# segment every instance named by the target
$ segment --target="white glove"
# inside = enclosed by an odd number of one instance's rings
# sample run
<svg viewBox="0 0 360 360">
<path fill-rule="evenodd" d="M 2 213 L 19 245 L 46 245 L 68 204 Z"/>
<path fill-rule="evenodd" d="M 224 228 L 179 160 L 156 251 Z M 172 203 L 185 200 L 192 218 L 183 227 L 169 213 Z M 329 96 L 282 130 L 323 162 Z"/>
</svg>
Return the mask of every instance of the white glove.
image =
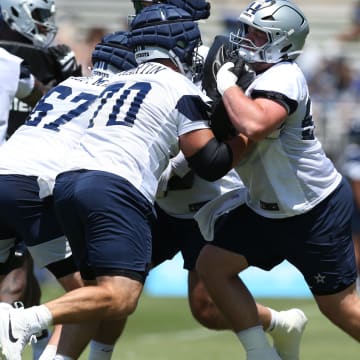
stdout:
<svg viewBox="0 0 360 360">
<path fill-rule="evenodd" d="M 180 150 L 179 152 L 176 156 L 171 159 L 172 170 L 174 174 L 182 178 L 183 177 L 191 170 L 182 152 Z"/>
<path fill-rule="evenodd" d="M 229 70 L 229 69 L 234 67 L 234 63 L 230 62 L 226 62 L 226 63 L 222 65 L 218 71 L 216 76 L 217 88 L 222 97 L 226 90 L 232 86 L 236 85 L 238 78 L 234 73 Z"/>
<path fill-rule="evenodd" d="M 166 196 L 167 192 L 168 182 L 173 174 L 172 171 L 172 166 L 171 161 L 169 161 L 168 165 L 161 175 L 158 182 L 158 186 L 156 196 L 158 198 L 162 198 Z"/>
<path fill-rule="evenodd" d="M 175 157 L 171 158 L 167 167 L 161 175 L 158 182 L 158 186 L 156 196 L 157 198 L 161 198 L 165 197 L 167 193 L 168 183 L 172 176 L 176 175 L 182 178 L 191 170 L 182 152 L 180 151 Z"/>
</svg>

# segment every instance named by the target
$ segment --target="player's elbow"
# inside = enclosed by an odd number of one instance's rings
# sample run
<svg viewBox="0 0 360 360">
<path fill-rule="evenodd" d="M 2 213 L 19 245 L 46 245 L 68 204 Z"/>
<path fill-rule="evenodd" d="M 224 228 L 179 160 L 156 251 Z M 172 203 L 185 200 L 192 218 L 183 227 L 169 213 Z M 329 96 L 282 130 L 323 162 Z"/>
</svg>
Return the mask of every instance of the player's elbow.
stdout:
<svg viewBox="0 0 360 360">
<path fill-rule="evenodd" d="M 224 176 L 232 167 L 233 159 L 233 155 L 231 147 L 227 144 L 219 141 L 215 138 L 212 138 L 209 142 L 193 155 L 187 158 L 188 163 L 191 169 L 198 175 L 204 179 L 212 182 L 217 180 Z"/>
</svg>

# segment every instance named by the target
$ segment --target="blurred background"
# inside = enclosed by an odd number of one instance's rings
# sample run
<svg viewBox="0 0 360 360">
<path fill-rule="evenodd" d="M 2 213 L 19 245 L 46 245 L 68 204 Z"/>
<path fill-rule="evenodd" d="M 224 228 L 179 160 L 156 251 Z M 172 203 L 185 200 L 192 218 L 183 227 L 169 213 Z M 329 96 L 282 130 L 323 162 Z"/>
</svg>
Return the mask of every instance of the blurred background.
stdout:
<svg viewBox="0 0 360 360">
<path fill-rule="evenodd" d="M 347 142 L 347 136 L 350 124 L 359 117 L 360 81 L 360 1 L 316 0 L 297 0 L 296 2 L 307 16 L 310 24 L 310 32 L 304 51 L 298 61 L 309 82 L 313 105 L 314 119 L 317 127 L 316 132 L 328 154 L 341 169 L 343 150 Z M 95 44 L 108 32 L 127 29 L 128 16 L 134 13 L 131 0 L 56 0 L 57 10 L 57 23 L 59 27 L 57 42 L 69 45 L 75 52 L 77 59 L 82 65 L 84 74 L 91 65 L 90 54 Z M 300 273 L 289 264 L 285 262 L 269 272 L 250 268 L 241 276 L 255 296 L 270 297 L 309 297 L 310 294 Z M 146 285 L 146 293 L 155 296 L 187 296 L 187 274 L 182 268 L 182 260 L 180 254 L 173 260 L 167 262 L 151 272 Z M 232 29 L 241 10 L 248 4 L 249 0 L 211 0 L 211 18 L 199 23 L 204 44 L 210 46 L 215 35 L 229 33 Z M 49 280 L 46 274 L 39 273 L 45 280 Z"/>
</svg>

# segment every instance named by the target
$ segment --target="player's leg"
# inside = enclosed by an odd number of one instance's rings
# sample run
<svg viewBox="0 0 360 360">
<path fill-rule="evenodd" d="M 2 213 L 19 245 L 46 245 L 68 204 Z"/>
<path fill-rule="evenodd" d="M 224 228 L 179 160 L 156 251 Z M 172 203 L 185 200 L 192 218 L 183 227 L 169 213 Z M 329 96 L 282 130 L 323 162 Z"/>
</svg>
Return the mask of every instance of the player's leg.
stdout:
<svg viewBox="0 0 360 360">
<path fill-rule="evenodd" d="M 283 257 L 277 255 L 278 245 L 269 241 L 269 233 L 266 222 L 262 223 L 262 218 L 253 213 L 247 206 L 243 205 L 231 211 L 219 219 L 215 226 L 215 236 L 214 241 L 207 244 L 201 251 L 197 261 L 196 269 L 200 277 L 214 302 L 229 323 L 229 327 L 236 333 L 246 349 L 249 344 L 241 338 L 244 330 L 247 335 L 247 329 L 253 329 L 257 325 L 262 325 L 262 331 L 266 330 L 274 337 L 274 344 L 282 359 L 299 359 L 299 352 L 301 336 L 307 321 L 302 311 L 292 310 L 288 312 L 276 312 L 259 304 L 251 305 L 255 302 L 239 274 L 249 266 L 248 258 L 254 264 L 268 270 L 282 261 Z M 282 328 L 282 335 L 286 334 L 286 327 L 292 329 L 295 316 L 289 316 L 294 314 L 298 315 L 295 324 L 297 328 L 291 335 L 288 342 L 279 340 L 279 333 L 275 329 Z M 258 332 L 254 337 L 253 347 L 268 347 L 263 341 L 262 335 Z M 285 316 L 289 320 L 287 325 L 282 321 Z M 246 311 L 249 304 L 253 312 Z"/>
<path fill-rule="evenodd" d="M 17 240 L 15 245 L 11 250 L 8 258 L 2 268 L 6 273 L 0 284 L 0 301 L 12 304 L 19 302 L 23 304 L 26 307 L 37 305 L 40 303 L 41 291 L 40 286 L 34 272 L 34 265 L 33 260 L 26 247 L 22 241 Z M 32 344 L 33 360 L 38 360 L 45 347 L 46 347 L 49 339 L 49 334 L 48 330 L 44 330 L 42 333 L 36 336 L 37 341 Z"/>
<path fill-rule="evenodd" d="M 29 253 L 26 249 L 27 248 L 18 242 L 11 251 L 11 253 L 6 263 L 8 271 L 1 282 L 0 291 L 0 301 L 11 304 L 17 301 L 22 302 L 26 306 L 36 305 L 40 303 L 41 290 L 38 282 L 34 274 L 34 270 L 33 261 Z"/>
<path fill-rule="evenodd" d="M 197 262 L 197 269 L 211 297 L 217 306 L 224 315 L 233 330 L 242 344 L 246 353 L 247 359 L 281 359 L 271 346 L 267 339 L 262 327 L 254 298 L 238 275 L 244 269 L 249 265 L 243 256 L 239 255 L 212 245 L 207 245 L 202 249 Z"/>
<path fill-rule="evenodd" d="M 303 311 L 299 309 L 291 309 L 283 311 L 277 311 L 273 309 L 257 303 L 257 308 L 261 324 L 264 330 L 272 337 L 274 346 L 278 352 L 282 354 L 282 359 L 285 360 L 299 359 L 300 347 L 301 339 L 307 323 L 307 318 Z M 190 308 L 195 319 L 201 324 L 209 329 L 220 330 L 231 330 L 231 326 L 225 317 L 214 303 L 200 278 L 195 270 L 191 270 L 188 276 L 188 292 Z"/>
<path fill-rule="evenodd" d="M 117 340 L 121 335 L 125 327 L 127 317 L 124 318 L 119 320 L 100 321 L 102 322 L 90 321 L 85 326 L 82 324 L 66 324 L 60 338 L 57 350 L 58 358 L 66 357 L 68 359 L 77 359 L 85 349 L 90 342 L 89 360 L 106 360 L 111 359 L 113 349 Z M 96 281 L 84 281 L 87 286 L 96 285 Z"/>
<path fill-rule="evenodd" d="M 352 235 L 354 246 L 355 256 L 356 260 L 357 274 L 358 272 L 357 282 L 356 284 L 358 293 L 360 294 L 360 211 L 357 207 L 353 209 L 355 210 L 354 211 L 352 223 Z"/>
<path fill-rule="evenodd" d="M 298 236 L 303 238 L 301 243 L 299 238 L 294 244 L 301 244 L 295 246 L 289 260 L 301 271 L 312 292 L 320 310 L 330 321 L 356 340 L 360 341 L 360 298 L 356 290 L 357 269 L 353 243 L 351 222 L 352 214 L 352 193 L 349 184 L 344 180 L 336 190 L 312 210 L 310 214 L 299 217 L 295 230 Z"/>
<path fill-rule="evenodd" d="M 333 323 L 349 335 L 358 341 L 360 341 L 360 299 L 356 290 L 355 283 L 349 287 L 338 293 L 331 295 L 313 295 L 318 305 L 321 312 Z"/>
<path fill-rule="evenodd" d="M 90 343 L 90 351 L 89 355 L 88 360 L 109 360 L 111 359 L 115 344 L 122 334 L 124 330 L 127 320 L 127 316 L 121 319 L 115 320 L 102 321 L 99 326 Z"/>
<path fill-rule="evenodd" d="M 191 220 L 178 220 L 182 225 L 176 227 L 177 233 L 181 235 L 183 239 L 182 244 L 182 253 L 184 260 L 184 268 L 189 270 L 188 277 L 188 294 L 190 309 L 195 319 L 201 324 L 209 329 L 220 330 L 231 330 L 231 324 L 226 318 L 215 304 L 195 269 L 196 260 L 201 250 L 207 243 L 202 237 L 196 222 Z M 263 328 L 272 338 L 274 347 L 281 356 L 283 360 L 292 360 L 299 359 L 300 347 L 301 339 L 307 323 L 307 319 L 304 313 L 299 309 L 290 309 L 286 311 L 277 311 L 257 303 L 257 308 L 261 324 Z"/>
<path fill-rule="evenodd" d="M 188 274 L 188 297 L 190 309 L 195 319 L 202 325 L 210 329 L 217 330 L 221 330 L 230 329 L 231 327 L 229 323 L 214 303 L 209 294 L 204 284 L 200 279 L 197 272 L 195 270 L 191 270 Z"/>
<path fill-rule="evenodd" d="M 40 266 L 45 268 L 51 272 L 66 292 L 83 286 L 83 282 L 72 257 L 71 252 L 69 252 L 70 247 L 65 245 L 67 242 L 64 237 L 59 242 L 53 242 L 51 247 L 47 248 L 46 243 L 38 245 L 35 252 L 35 260 Z M 56 325 L 50 337 L 44 337 L 38 341 L 32 344 L 34 356 L 35 354 L 34 360 L 38 359 L 41 360 L 47 360 L 51 359 L 55 356 L 62 329 L 62 325 Z M 45 265 L 44 260 L 48 259 L 49 263 Z M 64 255 L 59 256 L 62 252 Z M 53 245 L 57 243 L 57 247 Z M 65 248 L 69 250 L 64 251 Z"/>
<path fill-rule="evenodd" d="M 132 279 L 125 276 L 104 276 L 98 278 L 98 284 L 95 286 L 86 286 L 69 292 L 60 297 L 49 302 L 44 305 L 37 306 L 26 309 L 10 309 L 0 306 L 0 344 L 2 352 L 6 359 L 21 359 L 21 353 L 24 347 L 33 335 L 53 324 L 83 323 L 83 330 L 90 321 L 98 322 L 102 320 L 113 319 L 121 319 L 131 314 L 135 309 L 143 286 L 141 282 Z M 8 332 L 9 318 L 11 319 L 11 333 Z"/>
<path fill-rule="evenodd" d="M 1 178 L 1 183 L 2 187 L 1 198 L 6 206 L 6 208 L 1 207 L 1 218 L 7 221 L 10 226 L 18 232 L 27 244 L 27 248 L 31 254 L 24 263 L 28 268 L 23 268 L 26 272 L 28 286 L 25 287 L 26 290 L 23 301 L 25 307 L 39 304 L 40 298 L 39 286 L 33 273 L 33 260 L 39 268 L 46 268 L 55 276 L 66 291 L 82 286 L 83 282 L 72 258 L 71 249 L 56 220 L 55 214 L 52 208 L 52 203 L 50 198 L 40 199 L 38 195 L 39 191 L 36 179 L 31 177 L 17 176 L 6 176 Z M 53 352 L 56 345 L 60 328 L 57 328 L 49 341 L 44 332 L 37 342 L 33 346 L 35 356 L 34 359 L 37 359 L 45 346 L 50 345 L 49 349 L 44 350 Z M 14 182 L 20 186 L 14 187 Z"/>
<path fill-rule="evenodd" d="M 89 280 L 93 279 L 95 274 L 92 268 L 87 265 L 91 262 L 88 258 L 89 255 L 83 251 L 86 246 L 83 242 L 84 238 L 82 226 L 77 220 L 79 215 L 72 202 L 74 191 L 73 182 L 61 181 L 58 187 L 58 191 L 62 193 L 57 198 L 57 208 L 60 220 L 70 239 L 76 239 L 72 245 L 74 254 L 78 261 L 81 267 L 81 273 L 83 278 Z M 121 334 L 125 326 L 127 316 L 125 315 L 120 318 L 105 319 L 92 328 L 92 333 L 88 332 L 87 339 L 94 339 L 90 344 L 90 354 L 89 359 L 106 359 L 110 358 L 113 347 L 116 341 Z M 118 189 L 116 184 L 112 183 L 115 188 L 113 192 L 100 197 L 100 202 L 105 201 L 104 205 L 106 209 L 104 218 L 108 218 L 116 207 L 125 205 L 125 210 L 119 210 L 120 222 L 126 221 L 126 229 L 130 218 L 135 222 L 133 227 L 128 228 L 136 232 L 136 237 L 140 237 L 139 241 L 144 241 L 144 235 L 150 243 L 150 232 L 148 218 L 145 225 L 143 218 L 136 220 L 139 215 L 139 210 L 130 216 L 125 217 L 125 212 L 128 212 L 126 202 L 127 196 L 122 196 L 116 199 L 116 205 L 111 205 L 115 200 L 111 197 L 116 195 Z M 121 258 L 122 246 L 127 244 L 112 245 L 113 238 L 109 239 L 110 244 L 106 247 L 108 234 L 101 239 L 103 245 L 101 249 L 95 246 L 99 251 L 103 253 L 102 258 L 106 257 L 109 253 L 111 260 L 109 260 L 110 265 L 122 259 Z M 107 229 L 112 234 L 120 232 L 116 239 L 118 241 L 124 237 L 121 231 L 121 226 L 116 226 L 113 220 L 111 220 Z M 75 350 L 70 346 L 62 345 L 62 338 L 59 347 L 59 353 L 64 354 L 75 355 L 76 351 L 80 351 L 82 349 Z M 93 186 L 86 182 L 90 179 L 84 179 L 84 186 Z M 84 208 L 90 208 L 92 205 L 86 201 Z M 99 231 L 86 233 L 91 234 L 99 233 Z M 89 202 L 98 200 L 94 197 Z M 129 258 L 126 258 L 125 263 L 129 263 Z M 143 201 L 141 200 L 137 203 L 140 205 Z M 149 244 L 145 247 L 150 250 Z M 75 177 L 79 174 L 71 174 Z M 133 261 L 134 265 L 139 261 Z M 127 252 L 130 250 L 123 249 Z M 103 213 L 99 216 L 103 217 Z M 142 230 L 139 226 L 143 226 Z M 101 190 L 104 190 L 103 185 Z"/>
<path fill-rule="evenodd" d="M 360 233 L 353 233 L 352 238 L 353 236 L 354 247 L 356 260 L 357 272 L 358 274 L 356 284 L 356 288 L 358 293 L 360 294 Z"/>
</svg>

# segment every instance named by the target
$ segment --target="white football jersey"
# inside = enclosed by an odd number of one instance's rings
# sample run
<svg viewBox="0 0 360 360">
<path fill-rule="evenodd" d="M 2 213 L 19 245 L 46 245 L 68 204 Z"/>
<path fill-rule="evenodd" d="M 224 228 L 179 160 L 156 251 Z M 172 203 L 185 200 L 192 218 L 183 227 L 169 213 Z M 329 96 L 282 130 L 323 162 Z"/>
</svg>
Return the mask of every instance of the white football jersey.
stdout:
<svg viewBox="0 0 360 360">
<path fill-rule="evenodd" d="M 105 90 L 101 98 L 93 104 L 94 116 L 91 120 L 91 124 L 82 139 L 78 151 L 73 153 L 73 165 L 70 169 L 89 169 L 109 172 L 124 177 L 150 201 L 154 201 L 159 177 L 168 164 L 170 154 L 176 155 L 179 150 L 178 137 L 183 134 L 195 130 L 209 127 L 206 111 L 206 104 L 209 100 L 193 83 L 184 76 L 159 63 L 148 62 L 140 65 L 134 69 L 116 74 L 113 81 Z"/>
<path fill-rule="evenodd" d="M 23 60 L 16 56 L 11 54 L 3 48 L 0 48 L 0 77 L 1 81 L 0 88 L 0 144 L 5 142 L 8 123 L 9 112 L 19 84 L 20 72 L 20 65 Z"/>
<path fill-rule="evenodd" d="M 192 186 L 190 189 L 168 190 L 166 196 L 157 198 L 156 201 L 160 208 L 170 215 L 177 218 L 190 219 L 194 218 L 195 213 L 206 203 L 232 190 L 245 187 L 244 186 L 239 176 L 235 170 L 231 170 L 229 173 L 219 180 L 212 182 L 206 181 L 194 173 L 194 181 Z M 199 55 L 206 59 L 210 47 L 202 45 L 198 49 Z M 195 82 L 195 85 L 201 88 L 201 82 Z"/>
<path fill-rule="evenodd" d="M 37 176 L 53 178 L 67 166 L 67 162 L 71 156 L 71 151 L 79 144 L 79 139 L 88 125 L 92 114 L 89 111 L 90 105 L 99 95 L 109 80 L 109 74 L 98 72 L 90 77 L 69 78 L 49 91 L 38 103 L 29 116 L 25 124 L 18 128 L 16 132 L 0 147 L 0 174 L 18 174 L 30 176 Z"/>
<path fill-rule="evenodd" d="M 237 189 L 244 188 L 244 186 L 239 176 L 235 170 L 231 170 L 229 173 L 217 181 L 211 182 L 205 180 L 195 174 L 194 177 L 194 183 L 190 189 L 170 190 L 167 192 L 165 197 L 157 198 L 156 201 L 160 208 L 161 208 L 168 214 L 174 217 L 188 219 L 192 219 L 197 211 L 206 203 L 230 191 Z"/>
<path fill-rule="evenodd" d="M 248 97 L 268 97 L 283 104 L 287 107 L 289 115 L 280 127 L 266 138 L 256 144 L 252 152 L 236 167 L 248 191 L 247 204 L 257 213 L 265 217 L 274 218 L 283 218 L 303 213 L 311 209 L 325 198 L 337 187 L 341 180 L 341 176 L 324 152 L 321 144 L 314 134 L 314 122 L 312 118 L 312 112 L 311 103 L 305 78 L 296 63 L 283 62 L 273 66 L 262 74 L 258 75 L 246 91 Z"/>
</svg>

